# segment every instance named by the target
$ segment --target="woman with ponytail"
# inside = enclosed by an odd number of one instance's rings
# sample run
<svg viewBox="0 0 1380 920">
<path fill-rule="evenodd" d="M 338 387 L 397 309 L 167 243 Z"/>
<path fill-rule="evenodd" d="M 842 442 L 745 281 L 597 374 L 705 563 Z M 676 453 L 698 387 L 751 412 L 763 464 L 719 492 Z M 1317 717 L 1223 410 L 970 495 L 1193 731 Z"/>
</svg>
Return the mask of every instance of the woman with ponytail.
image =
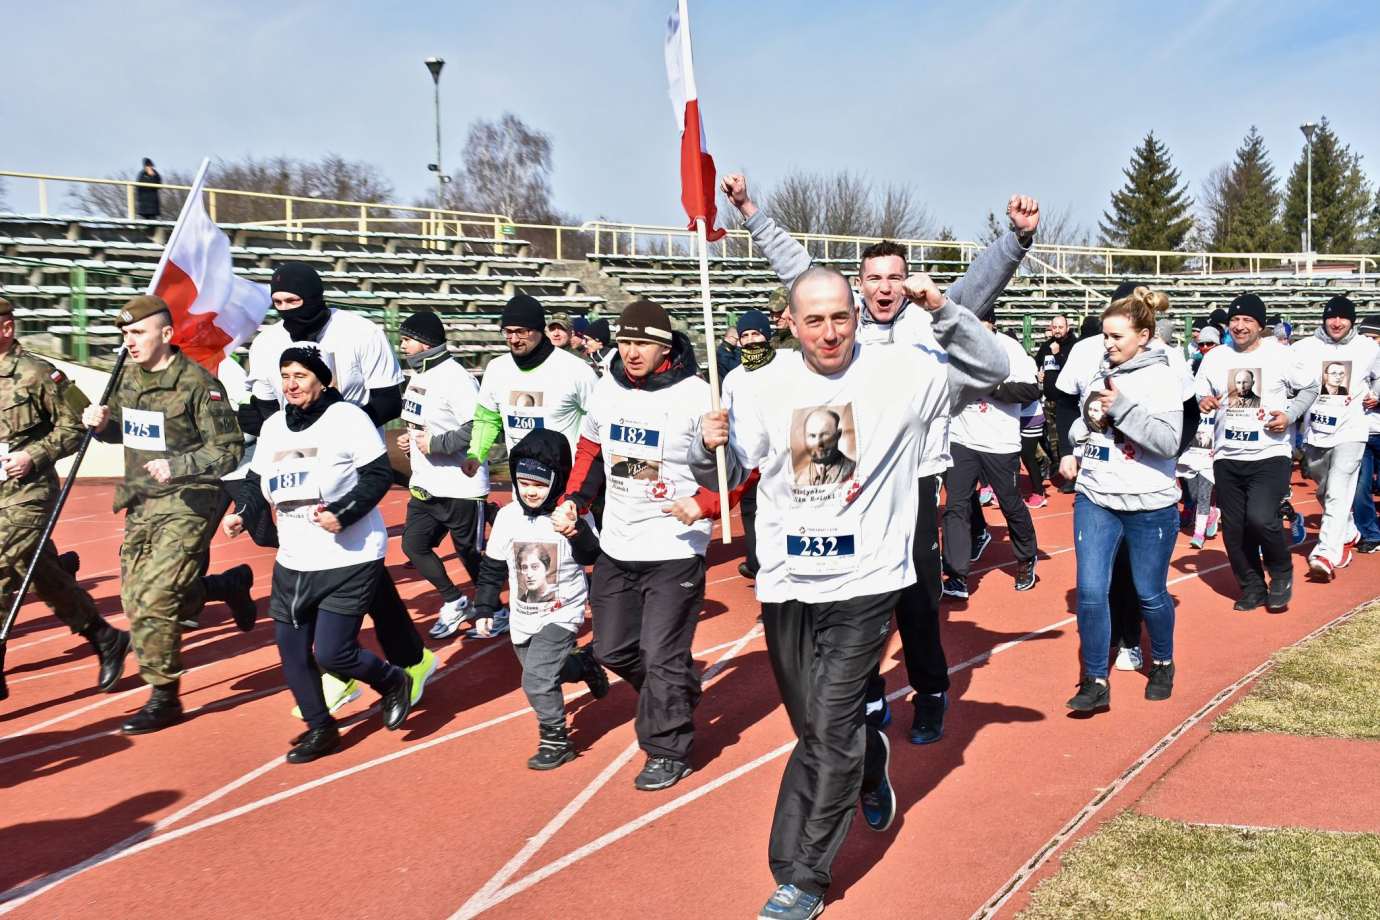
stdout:
<svg viewBox="0 0 1380 920">
<path fill-rule="evenodd" d="M 1061 461 L 1061 475 L 1075 479 L 1075 529 L 1081 672 L 1079 691 L 1067 704 L 1076 711 L 1094 712 L 1110 708 L 1110 690 L 1108 680 L 1111 634 L 1109 595 L 1113 562 L 1123 541 L 1128 547 L 1132 579 L 1151 642 L 1147 700 L 1167 700 L 1172 693 L 1174 605 L 1167 591 L 1168 566 L 1177 535 L 1179 490 L 1174 475 L 1183 422 L 1181 382 L 1162 347 L 1155 346 L 1156 316 L 1168 308 L 1167 296 L 1140 286 L 1112 303 L 1102 314 L 1102 333 L 1105 352 L 1099 368 L 1078 388 L 1085 396 L 1070 435 L 1078 450 Z"/>
</svg>

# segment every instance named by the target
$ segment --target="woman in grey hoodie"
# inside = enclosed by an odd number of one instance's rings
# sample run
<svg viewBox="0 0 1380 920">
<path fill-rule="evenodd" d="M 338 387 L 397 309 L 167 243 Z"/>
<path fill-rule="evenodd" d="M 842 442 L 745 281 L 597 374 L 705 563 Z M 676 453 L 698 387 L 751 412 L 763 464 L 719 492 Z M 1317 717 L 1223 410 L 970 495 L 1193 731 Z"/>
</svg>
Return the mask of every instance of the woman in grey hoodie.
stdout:
<svg viewBox="0 0 1380 920">
<path fill-rule="evenodd" d="M 1174 476 L 1183 419 L 1180 382 L 1163 349 L 1153 346 L 1156 315 L 1169 307 L 1165 294 L 1140 287 L 1112 303 L 1101 316 L 1106 353 L 1094 378 L 1081 388 L 1086 395 L 1070 435 L 1079 449 L 1061 462 L 1061 474 L 1077 480 L 1074 517 L 1077 567 L 1078 621 L 1082 667 L 1079 692 L 1067 703 L 1075 711 L 1096 712 L 1110 706 L 1108 676 L 1111 630 L 1108 596 L 1113 559 L 1122 540 L 1128 542 L 1134 584 L 1152 643 L 1146 699 L 1165 700 L 1172 693 L 1174 604 L 1167 591 L 1167 573 L 1178 530 L 1178 489 Z"/>
</svg>

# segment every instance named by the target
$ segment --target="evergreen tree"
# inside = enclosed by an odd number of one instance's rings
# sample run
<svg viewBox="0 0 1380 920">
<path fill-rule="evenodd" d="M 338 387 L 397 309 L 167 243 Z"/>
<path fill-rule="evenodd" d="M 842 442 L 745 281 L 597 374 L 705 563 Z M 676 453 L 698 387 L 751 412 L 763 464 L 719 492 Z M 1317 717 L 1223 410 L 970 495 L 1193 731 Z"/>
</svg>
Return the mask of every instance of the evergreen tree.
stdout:
<svg viewBox="0 0 1380 920">
<path fill-rule="evenodd" d="M 1136 249 L 1175 250 L 1182 246 L 1194 223 L 1191 213 L 1192 203 L 1186 183 L 1181 184 L 1180 174 L 1172 165 L 1167 148 L 1151 131 L 1134 151 L 1130 165 L 1123 172 L 1127 180 L 1122 189 L 1112 194 L 1110 211 L 1105 212 L 1100 226 L 1104 244 Z M 1152 258 L 1127 259 L 1121 265 L 1133 271 L 1153 270 L 1156 261 Z M 1175 267 L 1162 262 L 1161 268 Z"/>
<path fill-rule="evenodd" d="M 1366 247 L 1365 234 L 1371 200 L 1369 187 L 1360 166 L 1361 155 L 1352 151 L 1349 145 L 1343 145 L 1324 116 L 1320 121 L 1312 142 L 1313 250 L 1322 253 L 1350 253 Z M 1288 180 L 1282 223 L 1291 249 L 1301 245 L 1301 235 L 1306 229 L 1308 169 L 1308 152 L 1305 144 Z"/>
<path fill-rule="evenodd" d="M 1253 125 L 1240 147 L 1221 188 L 1220 210 L 1214 214 L 1209 236 L 1210 245 L 1214 251 L 1240 252 L 1273 252 L 1286 247 L 1282 228 L 1278 219 L 1281 197 L 1277 180 L 1261 135 Z"/>
</svg>

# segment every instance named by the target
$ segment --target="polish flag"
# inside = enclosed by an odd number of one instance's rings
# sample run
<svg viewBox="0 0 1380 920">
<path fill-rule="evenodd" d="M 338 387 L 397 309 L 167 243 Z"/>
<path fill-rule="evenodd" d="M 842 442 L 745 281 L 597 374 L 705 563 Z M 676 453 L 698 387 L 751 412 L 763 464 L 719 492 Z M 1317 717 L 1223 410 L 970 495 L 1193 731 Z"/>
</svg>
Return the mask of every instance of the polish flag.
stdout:
<svg viewBox="0 0 1380 920">
<path fill-rule="evenodd" d="M 670 95 L 674 116 L 681 133 L 681 200 L 690 222 L 689 229 L 695 229 L 697 219 L 704 219 L 709 242 L 724 237 L 724 231 L 716 227 L 715 184 L 715 165 L 709 153 L 699 106 L 693 67 L 691 39 L 687 0 L 677 0 L 677 6 L 668 19 L 665 53 Z"/>
<path fill-rule="evenodd" d="M 271 305 L 270 287 L 235 276 L 228 237 L 211 220 L 204 207 L 202 193 L 207 163 L 202 164 L 163 255 L 152 291 L 168 303 L 174 324 L 173 344 L 178 345 L 187 356 L 215 375 L 225 357 L 255 334 Z"/>
</svg>

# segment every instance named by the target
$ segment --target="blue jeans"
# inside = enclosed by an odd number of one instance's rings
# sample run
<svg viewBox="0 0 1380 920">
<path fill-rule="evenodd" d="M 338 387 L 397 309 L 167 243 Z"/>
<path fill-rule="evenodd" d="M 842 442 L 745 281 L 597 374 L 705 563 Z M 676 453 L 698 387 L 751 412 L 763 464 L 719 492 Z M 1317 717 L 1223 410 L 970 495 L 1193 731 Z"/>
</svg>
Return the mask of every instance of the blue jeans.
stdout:
<svg viewBox="0 0 1380 920">
<path fill-rule="evenodd" d="M 1353 506 L 1353 519 L 1362 541 L 1380 541 L 1380 523 L 1377 519 L 1374 497 L 1374 478 L 1380 470 L 1380 433 L 1372 433 L 1369 438 L 1362 456 L 1356 491 Z"/>
<path fill-rule="evenodd" d="M 1074 517 L 1077 569 L 1078 623 L 1082 669 L 1085 676 L 1104 678 L 1108 676 L 1111 638 L 1111 617 L 1108 597 L 1114 559 L 1123 537 L 1129 545 L 1132 578 L 1151 641 L 1151 661 L 1170 661 L 1173 657 L 1174 604 L 1167 591 L 1168 567 L 1178 532 L 1178 509 L 1174 505 L 1151 511 L 1116 511 L 1101 507 L 1080 493 L 1075 498 Z"/>
</svg>

